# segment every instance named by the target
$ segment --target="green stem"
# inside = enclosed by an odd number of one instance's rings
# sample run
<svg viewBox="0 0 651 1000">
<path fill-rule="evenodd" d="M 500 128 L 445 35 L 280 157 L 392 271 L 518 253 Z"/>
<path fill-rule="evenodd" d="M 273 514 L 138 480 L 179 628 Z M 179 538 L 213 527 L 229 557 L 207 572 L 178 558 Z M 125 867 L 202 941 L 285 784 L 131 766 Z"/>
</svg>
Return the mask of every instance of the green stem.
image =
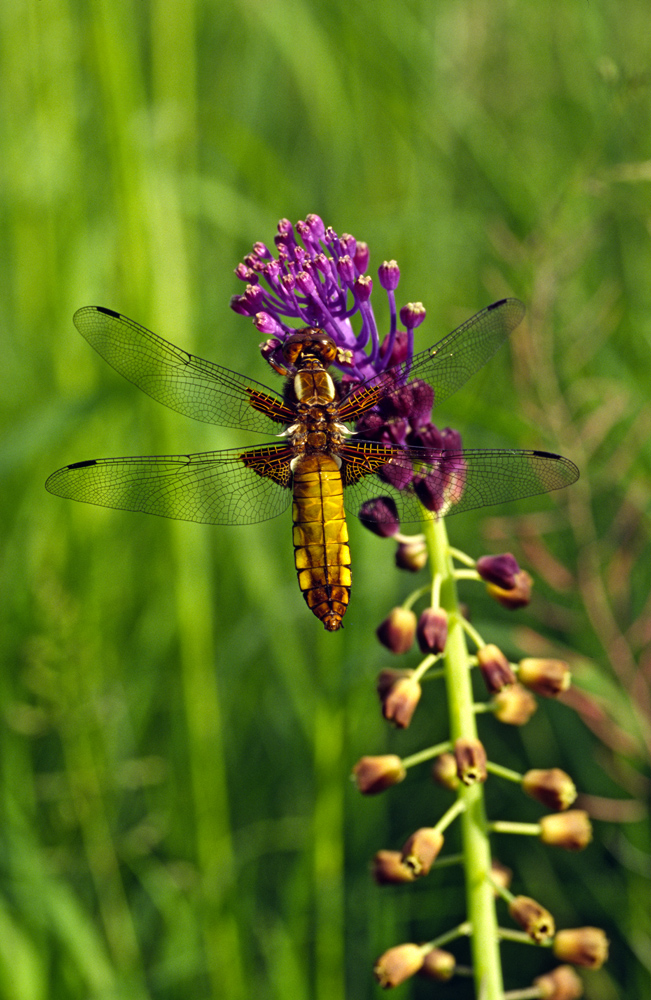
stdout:
<svg viewBox="0 0 651 1000">
<path fill-rule="evenodd" d="M 466 553 L 451 546 L 448 546 L 448 551 L 451 557 L 459 562 L 468 566 L 474 567 L 476 565 L 476 561 Z"/>
<path fill-rule="evenodd" d="M 534 836 L 539 836 L 541 832 L 541 825 L 538 823 L 528 823 L 513 821 L 498 820 L 490 823 L 490 831 L 497 833 L 505 833 Z"/>
<path fill-rule="evenodd" d="M 483 785 L 479 783 L 469 787 L 462 787 L 458 794 L 466 807 L 461 815 L 461 823 L 468 917 L 472 928 L 471 943 L 476 994 L 484 1000 L 503 1000 L 503 985 L 497 923 L 493 890 L 490 882 L 491 858 L 485 810 Z M 426 514 L 424 525 L 432 573 L 441 576 L 441 605 L 449 614 L 448 636 L 444 657 L 451 738 L 453 742 L 461 738 L 474 740 L 478 738 L 468 656 L 450 550 L 443 520 Z"/>
<path fill-rule="evenodd" d="M 465 921 L 456 927 L 448 931 L 429 942 L 426 943 L 430 949 L 439 948 L 448 943 L 461 937 L 470 935 L 472 930 L 469 921 Z"/>
<path fill-rule="evenodd" d="M 437 654 L 430 654 L 425 657 L 414 671 L 412 675 L 412 682 L 420 681 L 423 676 L 436 661 L 440 656 Z"/>
<path fill-rule="evenodd" d="M 488 761 L 486 765 L 488 772 L 518 784 L 522 783 L 523 776 L 519 773 L 509 768 L 491 761 Z"/>
<path fill-rule="evenodd" d="M 448 828 L 457 816 L 466 809 L 462 797 L 458 797 L 455 802 L 438 821 L 435 825 L 434 829 L 441 833 Z"/>
<path fill-rule="evenodd" d="M 409 756 L 402 759 L 403 766 L 408 769 L 410 767 L 436 757 L 452 748 L 449 739 L 441 743 L 417 752 Z"/>
<path fill-rule="evenodd" d="M 411 593 L 403 603 L 402 607 L 408 610 L 422 597 L 430 593 L 430 585 L 419 588 Z"/>
<path fill-rule="evenodd" d="M 476 629 L 464 618 L 461 623 L 463 630 L 467 634 L 478 649 L 483 647 L 485 644 L 483 639 Z"/>
</svg>

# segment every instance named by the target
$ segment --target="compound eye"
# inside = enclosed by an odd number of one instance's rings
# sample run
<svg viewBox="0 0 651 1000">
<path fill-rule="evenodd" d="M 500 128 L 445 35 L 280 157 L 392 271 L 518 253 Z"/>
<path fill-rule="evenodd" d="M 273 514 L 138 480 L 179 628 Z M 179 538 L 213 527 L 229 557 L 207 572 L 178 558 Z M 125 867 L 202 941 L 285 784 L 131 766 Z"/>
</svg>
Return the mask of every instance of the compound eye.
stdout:
<svg viewBox="0 0 651 1000">
<path fill-rule="evenodd" d="M 330 337 L 324 336 L 317 341 L 314 346 L 314 353 L 318 355 L 325 364 L 333 364 L 338 358 L 338 350 L 334 342 Z"/>
<path fill-rule="evenodd" d="M 295 335 L 288 338 L 284 343 L 282 349 L 283 356 L 286 362 L 290 365 L 295 366 L 297 361 L 305 347 L 305 338 L 299 335 Z"/>
<path fill-rule="evenodd" d="M 283 344 L 283 355 L 287 363 L 295 366 L 301 356 L 317 358 L 325 365 L 329 365 L 336 361 L 338 356 L 338 350 L 333 340 L 318 328 L 307 328 L 288 337 Z"/>
</svg>

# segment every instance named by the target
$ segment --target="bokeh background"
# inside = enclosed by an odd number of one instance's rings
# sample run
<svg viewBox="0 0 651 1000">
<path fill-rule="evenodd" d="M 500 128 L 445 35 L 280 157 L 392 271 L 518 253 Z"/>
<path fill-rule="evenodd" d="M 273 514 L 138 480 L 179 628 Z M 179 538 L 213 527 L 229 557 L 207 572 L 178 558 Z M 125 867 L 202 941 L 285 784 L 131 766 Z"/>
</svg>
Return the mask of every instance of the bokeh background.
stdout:
<svg viewBox="0 0 651 1000">
<path fill-rule="evenodd" d="M 99 456 L 184 452 L 254 443 L 239 433 L 202 426 L 166 410 L 114 373 L 77 334 L 70 320 L 78 306 L 98 303 L 126 313 L 182 347 L 268 382 L 251 323 L 228 310 L 229 297 L 242 289 L 232 271 L 255 240 L 272 241 L 277 219 L 314 213 L 371 245 L 371 274 L 384 259 L 398 258 L 402 274 L 398 301 L 422 300 L 428 309 L 417 346 L 426 347 L 492 300 L 514 293 L 527 303 L 528 319 L 489 366 L 445 406 L 439 421 L 460 428 L 468 446 L 534 447 L 563 452 L 580 465 L 582 480 L 562 495 L 450 519 L 452 543 L 473 554 L 511 550 L 537 579 L 533 604 L 515 615 L 489 602 L 476 584 L 463 589 L 477 627 L 515 658 L 530 652 L 566 656 L 579 685 L 567 704 L 545 703 L 526 729 L 507 732 L 483 719 L 490 754 L 513 768 L 561 766 L 573 775 L 594 818 L 595 842 L 579 857 L 555 853 L 531 838 L 502 837 L 496 853 L 515 870 L 515 890 L 542 899 L 562 926 L 603 925 L 612 941 L 612 961 L 585 981 L 590 998 L 648 997 L 650 943 L 648 818 L 651 639 L 649 515 L 651 402 L 651 38 L 647 0 L 305 2 L 268 0 L 5 0 L 0 7 L 2 465 L 0 994 L 8 1000 L 88 998 L 361 1000 L 378 994 L 370 973 L 375 956 L 398 941 L 430 939 L 464 918 L 459 873 L 449 868 L 408 889 L 379 890 L 369 878 L 369 860 L 379 847 L 397 848 L 413 829 L 436 819 L 448 802 L 422 768 L 377 800 L 360 798 L 347 778 L 362 753 L 409 753 L 445 736 L 443 691 L 432 683 L 410 731 L 394 733 L 379 718 L 373 678 L 394 660 L 375 640 L 375 625 L 420 581 L 394 570 L 392 545 L 351 525 L 355 585 L 345 630 L 328 636 L 307 611 L 296 586 L 288 517 L 246 528 L 213 528 L 73 504 L 45 493 L 46 475 L 65 463 Z M 511 989 L 554 964 L 547 952 L 505 945 L 505 975 Z M 493 815 L 528 821 L 541 811 L 493 779 L 488 796 Z M 430 997 L 441 990 L 421 981 L 402 988 L 402 996 Z M 446 996 L 469 997 L 470 985 L 452 983 Z"/>
</svg>

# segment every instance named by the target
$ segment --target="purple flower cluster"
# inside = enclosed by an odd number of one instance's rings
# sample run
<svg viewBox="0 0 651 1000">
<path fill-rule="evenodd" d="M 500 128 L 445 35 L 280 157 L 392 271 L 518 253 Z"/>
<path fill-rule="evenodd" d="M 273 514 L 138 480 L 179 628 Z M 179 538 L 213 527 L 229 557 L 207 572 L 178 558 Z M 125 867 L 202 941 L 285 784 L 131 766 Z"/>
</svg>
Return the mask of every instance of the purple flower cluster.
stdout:
<svg viewBox="0 0 651 1000">
<path fill-rule="evenodd" d="M 240 314 L 252 316 L 255 328 L 272 339 L 262 345 L 263 355 L 270 361 L 279 360 L 278 351 L 286 337 L 297 331 L 287 321 L 323 329 L 341 350 L 350 352 L 351 364 L 345 366 L 346 375 L 355 380 L 367 379 L 400 362 L 408 363 L 413 355 L 413 329 L 425 319 L 425 308 L 419 303 L 409 304 L 400 310 L 400 318 L 406 329 L 398 332 L 395 292 L 401 274 L 396 261 L 384 262 L 378 270 L 379 281 L 387 294 L 390 311 L 390 329 L 382 344 L 370 299 L 373 285 L 372 278 L 366 274 L 370 256 L 368 245 L 347 234 L 340 236 L 330 227 L 326 228 L 318 215 L 311 214 L 294 226 L 286 219 L 280 220 L 275 243 L 277 258 L 263 242 L 254 244 L 253 250 L 236 269 L 236 275 L 246 283 L 245 292 L 231 299 L 231 308 Z M 351 320 L 357 313 L 361 322 L 359 333 L 355 333 Z"/>
<path fill-rule="evenodd" d="M 346 355 L 348 363 L 339 362 L 345 384 L 386 378 L 386 392 L 376 407 L 366 412 L 355 425 L 358 437 L 399 448 L 405 455 L 387 463 L 378 473 L 383 480 L 399 491 L 412 489 L 426 508 L 443 513 L 462 487 L 465 470 L 459 432 L 449 429 L 439 430 L 430 420 L 435 390 L 419 378 L 407 383 L 413 355 L 413 330 L 425 320 L 426 312 L 422 303 L 409 303 L 397 310 L 395 296 L 401 273 L 396 261 L 384 262 L 378 269 L 379 282 L 387 295 L 390 314 L 389 331 L 381 341 L 371 302 L 372 278 L 365 273 L 370 257 L 368 245 L 347 234 L 340 236 L 313 213 L 294 227 L 287 218 L 280 221 L 275 239 L 276 258 L 264 243 L 255 243 L 252 251 L 236 269 L 237 276 L 247 284 L 244 293 L 231 299 L 231 308 L 243 315 L 252 316 L 255 327 L 270 338 L 261 345 L 262 355 L 278 370 L 283 370 L 282 344 L 297 329 L 290 322 L 323 329 Z M 420 449 L 420 464 L 405 452 L 410 448 Z M 358 317 L 359 333 L 353 329 L 352 317 Z M 377 520 L 382 514 L 376 510 L 369 521 Z M 398 330 L 398 317 L 405 328 Z M 394 514 L 384 516 L 394 521 Z"/>
<path fill-rule="evenodd" d="M 458 431 L 447 428 L 440 430 L 432 423 L 431 412 L 434 401 L 434 390 L 424 381 L 416 379 L 407 384 L 399 385 L 379 402 L 378 406 L 361 417 L 356 426 L 357 436 L 389 445 L 398 445 L 401 449 L 414 448 L 424 449 L 421 454 L 424 462 L 434 463 L 431 470 L 426 466 L 415 472 L 412 462 L 393 461 L 384 466 L 379 474 L 382 479 L 400 491 L 411 486 L 425 507 L 430 510 L 440 511 L 451 498 L 447 496 L 446 484 L 458 484 L 465 473 L 465 465 L 461 454 L 461 436 Z"/>
</svg>

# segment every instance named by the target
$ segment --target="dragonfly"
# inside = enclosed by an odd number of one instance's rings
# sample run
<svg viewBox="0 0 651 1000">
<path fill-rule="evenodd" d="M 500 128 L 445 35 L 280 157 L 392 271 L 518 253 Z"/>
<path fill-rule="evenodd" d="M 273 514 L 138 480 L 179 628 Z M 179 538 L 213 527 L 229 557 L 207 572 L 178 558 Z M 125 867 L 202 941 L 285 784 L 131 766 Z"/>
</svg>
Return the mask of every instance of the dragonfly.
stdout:
<svg viewBox="0 0 651 1000">
<path fill-rule="evenodd" d="M 355 429 L 359 420 L 377 413 L 412 387 L 426 386 L 437 405 L 446 400 L 488 361 L 524 316 L 525 308 L 516 298 L 494 302 L 431 347 L 361 382 L 331 377 L 331 366 L 345 370 L 346 356 L 322 329 L 310 326 L 289 336 L 282 346 L 282 360 L 271 365 L 286 379 L 282 394 L 246 376 L 186 352 L 118 312 L 99 306 L 82 307 L 72 320 L 83 337 L 119 373 L 157 401 L 185 415 L 207 423 L 275 436 L 275 440 L 252 447 L 179 455 L 104 458 L 78 461 L 51 474 L 45 488 L 55 495 L 102 506 L 215 525 L 244 525 L 276 518 L 291 505 L 297 580 L 308 606 L 328 631 L 338 631 L 350 600 L 351 564 L 346 512 L 359 516 L 364 504 L 383 496 L 402 522 L 418 522 L 428 515 L 437 517 L 540 494 L 568 486 L 579 477 L 577 466 L 560 455 L 541 450 L 437 448 L 396 443 L 387 432 L 370 441 Z"/>
</svg>

